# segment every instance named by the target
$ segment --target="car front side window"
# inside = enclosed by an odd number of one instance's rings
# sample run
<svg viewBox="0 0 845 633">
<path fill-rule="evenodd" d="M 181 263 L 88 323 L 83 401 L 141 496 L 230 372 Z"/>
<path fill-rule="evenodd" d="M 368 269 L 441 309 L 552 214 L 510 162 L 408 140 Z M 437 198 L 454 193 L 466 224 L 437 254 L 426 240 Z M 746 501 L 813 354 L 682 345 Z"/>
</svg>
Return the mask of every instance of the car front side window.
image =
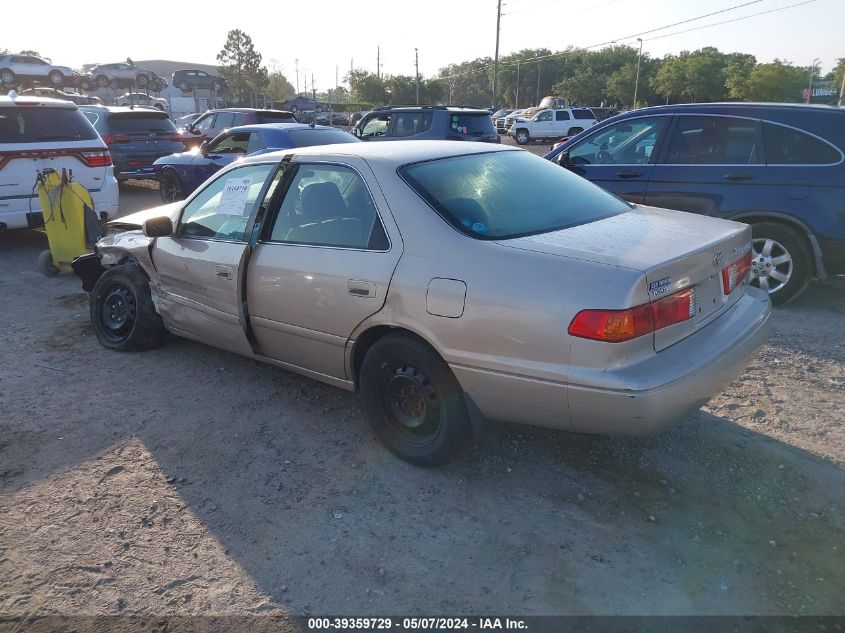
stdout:
<svg viewBox="0 0 845 633">
<path fill-rule="evenodd" d="M 547 110 L 539 114 L 535 120 L 538 122 L 542 122 L 551 121 L 552 119 L 552 112 Z"/>
<path fill-rule="evenodd" d="M 577 165 L 648 164 L 653 156 L 653 151 L 669 117 L 644 117 L 626 121 L 622 121 L 607 127 L 574 145 L 568 152 L 568 165 Z"/>
<path fill-rule="evenodd" d="M 208 154 L 246 154 L 249 141 L 249 133 L 239 133 L 235 134 L 229 134 L 211 144 L 208 149 Z"/>
<path fill-rule="evenodd" d="M 206 132 L 213 128 L 213 124 L 215 116 L 214 114 L 211 114 L 201 118 L 194 124 L 194 128 L 198 131 L 202 132 Z"/>
<path fill-rule="evenodd" d="M 368 119 L 362 129 L 361 136 L 364 137 L 372 137 L 383 136 L 386 134 L 389 127 L 391 116 L 386 114 L 387 115 L 377 115 Z"/>
<path fill-rule="evenodd" d="M 232 241 L 243 241 L 245 230 L 257 198 L 271 172 L 276 168 L 275 164 L 246 165 L 229 171 L 212 181 L 193 198 L 184 208 L 177 233 L 177 237 L 205 238 Z"/>
</svg>

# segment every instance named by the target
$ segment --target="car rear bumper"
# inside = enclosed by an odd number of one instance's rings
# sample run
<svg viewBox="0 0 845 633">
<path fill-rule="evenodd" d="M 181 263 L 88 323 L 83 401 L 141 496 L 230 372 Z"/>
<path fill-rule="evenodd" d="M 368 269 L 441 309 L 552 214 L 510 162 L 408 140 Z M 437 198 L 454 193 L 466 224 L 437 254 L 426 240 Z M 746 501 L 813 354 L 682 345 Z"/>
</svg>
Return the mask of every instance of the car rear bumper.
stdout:
<svg viewBox="0 0 845 633">
<path fill-rule="evenodd" d="M 461 366 L 451 366 L 464 389 L 487 418 L 593 434 L 614 435 L 646 435 L 658 432 L 681 421 L 735 379 L 745 368 L 756 351 L 766 340 L 771 307 L 768 295 L 750 287 L 745 296 L 724 314 L 691 336 L 641 362 L 619 369 L 607 369 L 596 373 L 597 378 L 589 385 L 567 383 L 564 376 L 557 382 Z"/>
</svg>

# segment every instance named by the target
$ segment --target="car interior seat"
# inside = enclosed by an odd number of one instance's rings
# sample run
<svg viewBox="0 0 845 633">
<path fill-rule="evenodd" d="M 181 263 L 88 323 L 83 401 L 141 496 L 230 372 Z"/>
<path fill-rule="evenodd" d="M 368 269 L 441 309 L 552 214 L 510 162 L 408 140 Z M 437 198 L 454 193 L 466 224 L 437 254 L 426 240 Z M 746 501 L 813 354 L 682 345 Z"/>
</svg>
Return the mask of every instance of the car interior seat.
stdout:
<svg viewBox="0 0 845 633">
<path fill-rule="evenodd" d="M 301 192 L 301 208 L 305 223 L 291 229 L 287 235 L 287 241 L 327 245 L 358 247 L 363 246 L 362 227 L 360 219 L 350 216 L 345 202 L 336 184 L 332 182 L 321 182 L 307 185 Z"/>
</svg>

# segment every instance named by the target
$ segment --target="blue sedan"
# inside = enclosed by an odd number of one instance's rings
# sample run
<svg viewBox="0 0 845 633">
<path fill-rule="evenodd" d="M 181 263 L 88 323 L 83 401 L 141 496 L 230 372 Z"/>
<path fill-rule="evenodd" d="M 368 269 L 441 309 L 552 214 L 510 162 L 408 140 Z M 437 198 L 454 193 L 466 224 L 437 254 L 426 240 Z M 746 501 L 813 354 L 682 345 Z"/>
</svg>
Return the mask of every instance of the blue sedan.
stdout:
<svg viewBox="0 0 845 633">
<path fill-rule="evenodd" d="M 218 170 L 245 156 L 299 147 L 360 142 L 357 138 L 344 131 L 326 126 L 316 126 L 292 123 L 277 123 L 241 126 L 228 129 L 197 149 L 187 152 L 173 154 L 156 160 L 153 166 L 160 185 L 160 192 L 163 202 L 174 202 L 185 198 Z"/>
</svg>

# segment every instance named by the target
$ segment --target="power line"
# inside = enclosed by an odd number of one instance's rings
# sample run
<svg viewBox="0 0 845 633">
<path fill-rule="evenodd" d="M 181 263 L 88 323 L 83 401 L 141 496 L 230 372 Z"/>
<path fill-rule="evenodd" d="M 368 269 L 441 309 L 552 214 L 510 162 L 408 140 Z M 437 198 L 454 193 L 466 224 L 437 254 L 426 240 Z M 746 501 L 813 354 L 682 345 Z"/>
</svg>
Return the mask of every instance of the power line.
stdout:
<svg viewBox="0 0 845 633">
<path fill-rule="evenodd" d="M 687 29 L 646 39 L 645 41 L 651 41 L 693 31 L 709 28 L 715 26 L 726 24 L 743 20 L 758 16 L 772 13 L 812 3 L 819 0 L 804 0 L 806 1 L 751 14 L 719 22 Z"/>
<path fill-rule="evenodd" d="M 533 61 L 548 59 L 569 55 L 576 51 L 588 50 L 612 44 L 622 40 L 630 39 L 701 19 L 741 8 L 761 2 L 763 0 L 752 0 L 723 9 L 684 20 L 630 35 L 616 38 L 581 48 L 524 59 L 509 61 L 499 62 L 500 66 L 506 65 L 521 64 Z M 466 71 L 438 77 L 440 79 L 447 79 L 467 75 L 486 70 L 490 67 L 490 63 L 484 66 Z"/>
</svg>

